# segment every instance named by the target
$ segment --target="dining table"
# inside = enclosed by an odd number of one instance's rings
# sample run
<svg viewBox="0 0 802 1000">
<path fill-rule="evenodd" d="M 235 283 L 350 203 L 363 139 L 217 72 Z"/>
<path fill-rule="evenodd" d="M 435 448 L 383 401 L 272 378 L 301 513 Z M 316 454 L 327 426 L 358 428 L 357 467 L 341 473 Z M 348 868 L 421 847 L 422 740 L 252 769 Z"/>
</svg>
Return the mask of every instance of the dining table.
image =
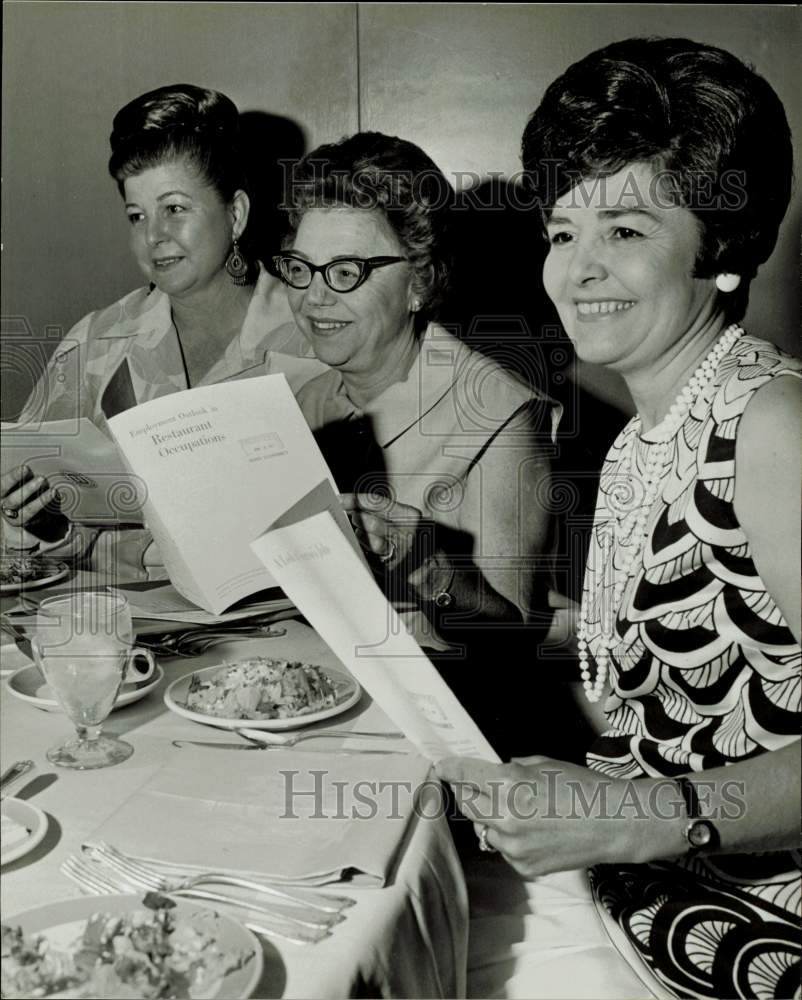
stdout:
<svg viewBox="0 0 802 1000">
<path fill-rule="evenodd" d="M 176 764 L 187 751 L 173 741 L 240 739 L 233 734 L 197 723 L 168 709 L 163 696 L 168 685 L 187 674 L 232 659 L 261 656 L 344 668 L 321 639 L 298 615 L 281 622 L 284 635 L 224 639 L 195 657 L 159 656 L 164 678 L 145 698 L 113 711 L 103 729 L 129 742 L 135 751 L 128 760 L 112 767 L 80 771 L 52 766 L 45 757 L 47 749 L 68 735 L 72 727 L 66 716 L 25 702 L 11 692 L 9 683 L 15 671 L 29 663 L 26 643 L 3 635 L 0 754 L 3 768 L 20 759 L 30 759 L 36 766 L 8 793 L 39 808 L 48 817 L 46 836 L 31 852 L 3 866 L 0 893 L 3 921 L 12 924 L 15 913 L 80 896 L 80 889 L 60 871 L 65 858 L 76 854 L 108 820 L 124 811 L 158 775 Z M 275 938 L 260 938 L 265 966 L 254 997 L 464 997 L 469 926 L 467 895 L 462 868 L 444 811 L 412 810 L 390 872 L 382 884 L 363 884 L 347 878 L 318 888 L 355 900 L 328 937 L 316 943 L 299 944 Z M 198 766 L 191 793 L 204 797 L 204 760 L 230 763 L 231 782 L 236 782 L 238 761 L 248 757 L 250 767 L 280 768 L 283 748 L 244 754 L 229 749 L 195 749 Z M 364 690 L 356 704 L 323 727 L 381 732 L 396 728 Z M 304 743 L 293 751 L 296 761 L 301 747 L 309 747 L 311 761 L 337 760 L 345 739 L 333 736 Z M 146 811 L 129 810 L 132 841 L 164 819 Z M 367 753 L 354 757 L 369 776 L 374 758 Z M 398 836 L 392 829 L 373 824 L 374 837 Z M 413 755 L 415 749 L 403 739 L 396 746 Z M 198 828 L 196 837 L 202 839 L 207 831 Z"/>
</svg>

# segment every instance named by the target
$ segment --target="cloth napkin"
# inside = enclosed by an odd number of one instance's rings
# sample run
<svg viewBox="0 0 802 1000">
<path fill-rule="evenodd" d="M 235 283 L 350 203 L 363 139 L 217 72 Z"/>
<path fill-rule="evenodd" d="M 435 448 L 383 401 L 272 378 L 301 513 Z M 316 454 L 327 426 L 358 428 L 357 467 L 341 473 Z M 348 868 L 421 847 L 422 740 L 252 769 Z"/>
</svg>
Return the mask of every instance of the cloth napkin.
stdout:
<svg viewBox="0 0 802 1000">
<path fill-rule="evenodd" d="M 186 747 L 94 832 L 87 843 L 104 841 L 123 852 L 185 874 L 202 871 L 222 871 L 296 884 L 319 885 L 346 880 L 362 885 L 383 886 L 391 877 L 411 821 L 417 812 L 432 815 L 432 805 L 418 806 L 419 796 L 430 796 L 434 783 L 427 780 L 431 762 L 417 755 L 352 755 L 296 750 L 240 752 Z"/>
</svg>

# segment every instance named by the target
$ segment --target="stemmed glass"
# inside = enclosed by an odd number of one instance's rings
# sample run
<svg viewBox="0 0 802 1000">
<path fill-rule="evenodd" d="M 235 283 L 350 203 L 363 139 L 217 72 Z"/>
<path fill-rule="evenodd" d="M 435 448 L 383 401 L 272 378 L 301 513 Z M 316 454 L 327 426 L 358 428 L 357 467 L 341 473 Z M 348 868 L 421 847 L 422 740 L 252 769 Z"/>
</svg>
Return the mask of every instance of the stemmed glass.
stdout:
<svg viewBox="0 0 802 1000">
<path fill-rule="evenodd" d="M 52 764 L 75 769 L 95 769 L 119 763 L 131 756 L 134 748 L 125 741 L 101 733 L 102 724 L 110 713 L 124 679 L 129 661 L 135 656 L 151 656 L 146 651 L 132 648 L 133 630 L 130 609 L 124 596 L 116 592 L 83 591 L 49 598 L 40 603 L 37 616 L 37 633 L 31 644 L 36 661 L 53 693 L 76 728 L 77 735 L 50 749 L 45 756 Z"/>
</svg>

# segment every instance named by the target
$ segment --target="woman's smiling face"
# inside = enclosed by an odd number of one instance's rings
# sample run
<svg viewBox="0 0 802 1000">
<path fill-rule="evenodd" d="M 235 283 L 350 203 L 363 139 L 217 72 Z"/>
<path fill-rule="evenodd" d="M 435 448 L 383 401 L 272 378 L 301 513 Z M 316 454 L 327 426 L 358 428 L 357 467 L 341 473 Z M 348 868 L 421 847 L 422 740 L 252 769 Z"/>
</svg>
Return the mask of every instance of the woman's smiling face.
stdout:
<svg viewBox="0 0 802 1000">
<path fill-rule="evenodd" d="M 651 363 L 687 334 L 708 321 L 715 311 L 716 290 L 714 280 L 693 278 L 694 266 L 700 244 L 700 227 L 694 215 L 685 207 L 672 205 L 650 165 L 636 163 L 611 176 L 581 181 L 557 201 L 546 219 L 550 247 L 543 270 L 544 285 L 581 360 L 608 366 L 624 373 Z"/>
<path fill-rule="evenodd" d="M 201 290 L 223 275 L 223 267 L 233 236 L 241 234 L 247 220 L 247 202 L 239 191 L 231 205 L 226 205 L 217 192 L 187 160 L 165 162 L 126 179 L 124 185 L 126 214 L 131 225 L 131 248 L 139 267 L 146 278 L 169 295 L 179 296 Z"/>
<path fill-rule="evenodd" d="M 297 323 L 319 359 L 327 364 L 348 372 L 371 372 L 379 369 L 391 348 L 397 349 L 399 336 L 413 337 L 411 303 L 413 297 L 410 266 L 403 261 L 372 271 L 364 284 L 347 293 L 334 291 L 324 283 L 322 274 L 316 272 L 309 287 L 302 290 L 287 288 L 288 298 Z M 310 209 L 302 216 L 291 252 L 314 264 L 322 265 L 338 257 L 404 256 L 404 251 L 381 212 L 377 210 L 339 207 L 328 209 Z"/>
</svg>

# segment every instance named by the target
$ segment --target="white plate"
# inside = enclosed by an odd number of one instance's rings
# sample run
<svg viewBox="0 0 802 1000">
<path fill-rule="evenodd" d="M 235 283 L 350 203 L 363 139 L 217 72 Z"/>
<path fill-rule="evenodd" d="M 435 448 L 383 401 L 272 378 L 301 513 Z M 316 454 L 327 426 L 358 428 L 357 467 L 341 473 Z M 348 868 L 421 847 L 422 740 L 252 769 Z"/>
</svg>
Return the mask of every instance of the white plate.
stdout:
<svg viewBox="0 0 802 1000">
<path fill-rule="evenodd" d="M 46 573 L 46 575 L 15 583 L 0 583 L 0 593 L 15 593 L 45 586 L 60 580 L 70 574 L 70 568 L 64 563 L 48 560 L 37 560 L 37 566 Z M 4 570 L 9 561 L 5 559 L 0 559 L 0 565 Z"/>
<path fill-rule="evenodd" d="M 25 801 L 7 797 L 0 801 L 0 813 L 29 831 L 27 837 L 20 841 L 14 840 L 0 851 L 0 864 L 4 865 L 18 859 L 34 849 L 42 840 L 46 833 L 48 825 L 47 816 L 38 808 Z"/>
<path fill-rule="evenodd" d="M 53 946 L 58 948 L 70 944 L 80 933 L 83 925 L 93 914 L 101 912 L 120 916 L 143 908 L 141 894 L 84 897 L 50 904 L 26 911 L 15 916 L 4 916 L 4 923 L 14 927 L 19 926 L 27 934 L 39 934 L 50 940 Z M 216 913 L 211 932 L 223 952 L 244 952 L 253 956 L 240 968 L 232 971 L 216 984 L 217 988 L 203 995 L 209 1000 L 251 997 L 261 977 L 263 962 L 262 948 L 256 937 L 236 920 Z M 177 918 L 194 922 L 210 909 L 193 902 L 173 898 Z M 205 929 L 208 923 L 204 919 L 202 925 Z"/>
<path fill-rule="evenodd" d="M 12 695 L 44 711 L 62 712 L 59 704 L 53 697 L 38 666 L 32 663 L 19 669 L 6 679 L 5 686 Z M 163 668 L 157 664 L 154 673 L 150 678 L 135 685 L 126 685 L 122 687 L 114 706 L 114 710 L 142 699 L 155 689 L 164 677 Z"/>
<path fill-rule="evenodd" d="M 193 721 L 218 727 L 231 729 L 244 727 L 269 731 L 277 731 L 300 728 L 327 719 L 345 712 L 357 702 L 361 695 L 361 688 L 354 678 L 344 672 L 327 666 L 318 668 L 334 683 L 336 694 L 336 705 L 314 712 L 288 718 L 270 719 L 262 719 L 222 718 L 201 713 L 186 707 L 186 700 L 191 679 L 195 674 L 202 677 L 218 671 L 226 665 L 222 663 L 201 670 L 176 680 L 170 684 L 164 695 L 164 701 L 168 708 L 177 714 Z"/>
</svg>

